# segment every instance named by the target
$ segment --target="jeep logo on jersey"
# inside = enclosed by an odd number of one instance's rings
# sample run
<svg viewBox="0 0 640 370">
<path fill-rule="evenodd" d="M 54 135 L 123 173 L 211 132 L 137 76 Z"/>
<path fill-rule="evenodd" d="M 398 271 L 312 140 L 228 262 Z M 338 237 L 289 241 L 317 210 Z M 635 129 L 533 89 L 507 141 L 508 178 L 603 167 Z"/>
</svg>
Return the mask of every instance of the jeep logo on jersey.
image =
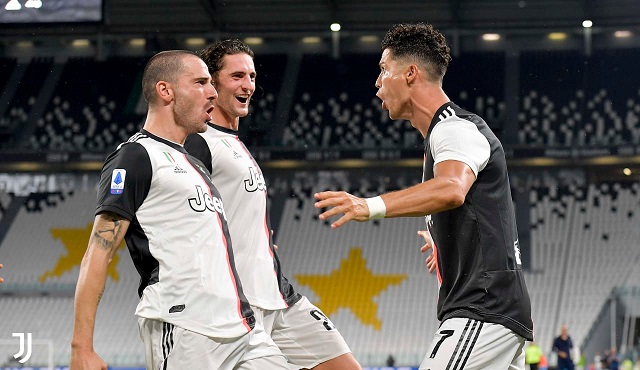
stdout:
<svg viewBox="0 0 640 370">
<path fill-rule="evenodd" d="M 249 178 L 244 180 L 245 188 L 246 192 L 253 192 L 257 190 L 263 191 L 267 190 L 265 184 L 262 174 L 257 171 L 254 167 L 249 167 Z"/>
<path fill-rule="evenodd" d="M 226 219 L 222 202 L 219 198 L 212 196 L 207 192 L 206 193 L 200 185 L 196 185 L 197 196 L 193 198 L 189 198 L 189 204 L 192 209 L 197 212 L 203 212 L 207 210 L 216 212 L 221 215 Z"/>
</svg>

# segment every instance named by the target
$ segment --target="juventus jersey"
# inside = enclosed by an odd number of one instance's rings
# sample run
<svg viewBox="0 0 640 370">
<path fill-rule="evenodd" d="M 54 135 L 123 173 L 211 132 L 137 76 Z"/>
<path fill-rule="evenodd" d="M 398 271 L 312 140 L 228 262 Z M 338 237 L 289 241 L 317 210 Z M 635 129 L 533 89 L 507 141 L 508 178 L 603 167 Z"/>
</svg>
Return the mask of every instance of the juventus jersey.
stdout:
<svg viewBox="0 0 640 370">
<path fill-rule="evenodd" d="M 101 175 L 96 213 L 113 212 L 131 221 L 125 240 L 135 266 L 141 277 L 139 292 L 141 299 L 136 310 L 136 315 L 146 318 L 160 320 L 206 336 L 224 338 L 240 337 L 250 331 L 254 323 L 253 313 L 244 295 L 236 270 L 223 205 L 204 165 L 186 152 L 182 146 L 142 130 L 120 146 L 106 159 Z"/>
<path fill-rule="evenodd" d="M 427 216 L 427 225 L 434 241 L 437 260 L 437 273 L 440 285 L 438 304 L 438 319 L 442 321 L 454 317 L 463 317 L 500 324 L 529 340 L 533 340 L 530 300 L 522 272 L 516 225 L 505 156 L 502 145 L 484 121 L 478 116 L 463 110 L 452 103 L 445 103 L 435 114 L 425 138 L 425 149 L 423 182 L 433 178 L 435 164 L 448 160 L 457 160 L 465 163 L 476 173 L 476 180 L 467 194 L 463 206 Z"/>
<path fill-rule="evenodd" d="M 225 204 L 238 272 L 244 287 L 244 293 L 251 304 L 266 310 L 283 309 L 297 302 L 300 297 L 282 274 L 279 258 L 273 246 L 267 203 L 267 190 L 261 169 L 247 149 L 239 139 L 236 131 L 209 123 L 207 131 L 201 134 L 188 136 L 184 147 L 193 155 L 201 160 L 211 172 L 211 178 L 218 188 Z"/>
</svg>

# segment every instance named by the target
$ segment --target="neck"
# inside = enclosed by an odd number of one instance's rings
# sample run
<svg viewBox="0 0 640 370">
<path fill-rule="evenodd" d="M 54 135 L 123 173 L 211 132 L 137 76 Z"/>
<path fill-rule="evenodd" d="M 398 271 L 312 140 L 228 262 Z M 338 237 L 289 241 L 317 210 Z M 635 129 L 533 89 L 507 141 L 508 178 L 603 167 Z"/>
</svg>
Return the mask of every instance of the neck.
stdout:
<svg viewBox="0 0 640 370">
<path fill-rule="evenodd" d="M 189 133 L 185 132 L 183 128 L 177 125 L 175 121 L 171 115 L 163 114 L 152 109 L 149 109 L 143 128 L 147 131 L 161 138 L 183 145 Z"/>
<path fill-rule="evenodd" d="M 412 107 L 412 117 L 409 119 L 413 127 L 419 130 L 423 137 L 427 137 L 426 136 L 434 116 L 439 108 L 450 100 L 439 85 L 429 84 L 422 89 L 415 91 L 412 95 L 411 101 Z"/>
<path fill-rule="evenodd" d="M 238 131 L 239 125 L 239 118 L 241 117 L 233 116 L 229 115 L 222 111 L 216 108 L 211 114 L 212 118 L 212 122 L 219 126 L 236 131 Z"/>
</svg>

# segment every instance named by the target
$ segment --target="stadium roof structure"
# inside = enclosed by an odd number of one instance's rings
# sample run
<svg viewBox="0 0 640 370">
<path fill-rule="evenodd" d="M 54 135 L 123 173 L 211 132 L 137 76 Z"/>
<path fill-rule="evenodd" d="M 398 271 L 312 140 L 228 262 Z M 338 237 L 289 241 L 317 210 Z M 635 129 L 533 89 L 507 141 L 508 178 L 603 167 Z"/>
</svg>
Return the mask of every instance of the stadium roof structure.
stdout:
<svg viewBox="0 0 640 370">
<path fill-rule="evenodd" d="M 0 26 L 0 35 L 42 37 L 59 35 L 99 33 L 107 35 L 134 34 L 166 36 L 178 34 L 208 34 L 214 37 L 230 35 L 243 37 L 252 36 L 279 38 L 329 34 L 329 25 L 334 22 L 342 23 L 342 31 L 355 35 L 378 35 L 383 33 L 394 23 L 412 21 L 426 21 L 446 32 L 455 30 L 461 32 L 499 32 L 534 33 L 551 29 L 569 31 L 582 28 L 582 22 L 586 19 L 593 21 L 594 28 L 611 29 L 622 27 L 640 27 L 640 6 L 637 0 L 395 0 L 197 0 L 104 0 L 104 20 L 101 24 L 68 26 L 62 27 L 54 25 L 33 27 L 28 25 L 13 27 Z"/>
</svg>

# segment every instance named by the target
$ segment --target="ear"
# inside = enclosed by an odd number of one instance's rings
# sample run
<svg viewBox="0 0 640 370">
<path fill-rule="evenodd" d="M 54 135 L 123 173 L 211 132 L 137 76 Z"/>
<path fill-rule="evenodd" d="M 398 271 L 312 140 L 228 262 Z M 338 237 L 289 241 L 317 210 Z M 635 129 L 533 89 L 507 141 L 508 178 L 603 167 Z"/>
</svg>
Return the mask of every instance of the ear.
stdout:
<svg viewBox="0 0 640 370">
<path fill-rule="evenodd" d="M 174 93 L 173 91 L 170 83 L 165 81 L 158 81 L 156 84 L 156 92 L 161 100 L 167 103 L 171 101 L 174 97 Z"/>
<path fill-rule="evenodd" d="M 418 72 L 419 71 L 417 65 L 413 64 L 410 64 L 407 68 L 405 72 L 405 76 L 407 83 L 407 85 L 411 85 L 415 80 L 417 78 Z"/>
</svg>

